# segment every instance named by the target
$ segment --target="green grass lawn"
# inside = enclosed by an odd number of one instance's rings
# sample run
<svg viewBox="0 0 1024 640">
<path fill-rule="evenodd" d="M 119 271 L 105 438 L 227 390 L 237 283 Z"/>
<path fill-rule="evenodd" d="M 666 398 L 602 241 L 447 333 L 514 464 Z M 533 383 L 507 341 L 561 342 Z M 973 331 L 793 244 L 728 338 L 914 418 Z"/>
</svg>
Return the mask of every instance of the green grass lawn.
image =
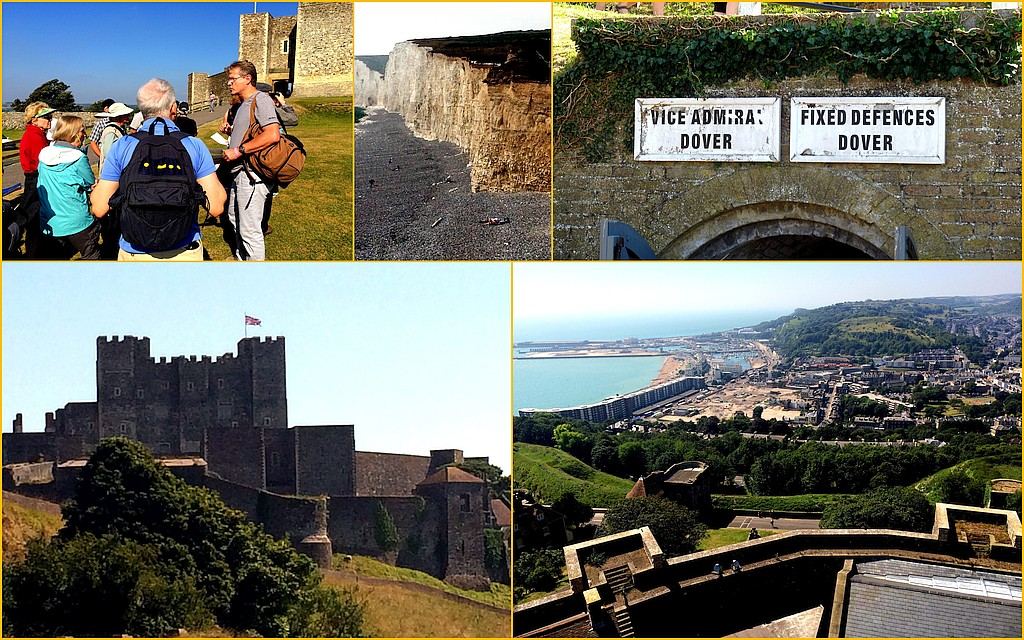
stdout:
<svg viewBox="0 0 1024 640">
<path fill-rule="evenodd" d="M 704 551 L 745 541 L 748 539 L 749 529 L 733 528 L 723 528 L 719 529 L 710 529 L 697 547 L 699 551 Z M 759 529 L 760 537 L 766 537 L 780 532 L 773 530 L 765 530 Z"/>
<path fill-rule="evenodd" d="M 9 139 L 14 140 L 19 140 L 23 137 L 25 130 L 23 129 L 8 129 L 4 128 L 6 129 L 2 129 L 2 136 Z"/>
<path fill-rule="evenodd" d="M 353 260 L 353 114 L 351 97 L 329 97 L 325 98 L 297 98 L 290 101 L 300 116 L 300 125 L 288 130 L 301 140 L 307 152 L 306 164 L 299 178 L 274 198 L 271 221 L 272 234 L 266 237 L 267 258 L 271 260 Z M 204 227 L 204 242 L 211 257 L 216 260 L 230 260 L 231 255 L 218 227 Z M 210 140 L 210 135 L 220 127 L 220 120 L 199 126 L 199 136 L 212 151 L 221 151 L 223 147 Z"/>
<path fill-rule="evenodd" d="M 968 460 L 937 472 L 915 484 L 914 488 L 924 492 L 930 501 L 937 502 L 941 499 L 938 492 L 940 480 L 951 473 L 955 469 L 963 472 L 970 477 L 983 480 L 987 486 L 991 480 L 997 478 L 1022 479 L 1022 469 L 1020 456 L 1011 455 L 990 456 Z M 987 492 L 990 487 L 985 487 Z"/>
<path fill-rule="evenodd" d="M 596 470 L 574 457 L 555 448 L 523 443 L 514 443 L 514 483 L 516 487 L 528 491 L 538 500 L 549 502 L 556 500 L 565 492 L 571 492 L 582 502 L 596 508 L 608 507 L 623 499 L 633 486 L 634 482 Z"/>
<path fill-rule="evenodd" d="M 366 556 L 353 556 L 350 562 L 345 562 L 339 554 L 334 557 L 335 568 L 341 571 L 352 571 L 360 575 L 405 582 L 417 583 L 446 592 L 462 596 L 475 601 L 501 608 L 510 607 L 511 595 L 510 586 L 492 582 L 490 592 L 481 592 L 457 588 L 424 572 L 406 568 L 397 567 Z"/>
<path fill-rule="evenodd" d="M 716 509 L 729 509 L 793 511 L 798 512 L 821 512 L 829 503 L 846 501 L 853 494 L 804 494 L 795 496 L 713 495 L 712 500 Z"/>
</svg>

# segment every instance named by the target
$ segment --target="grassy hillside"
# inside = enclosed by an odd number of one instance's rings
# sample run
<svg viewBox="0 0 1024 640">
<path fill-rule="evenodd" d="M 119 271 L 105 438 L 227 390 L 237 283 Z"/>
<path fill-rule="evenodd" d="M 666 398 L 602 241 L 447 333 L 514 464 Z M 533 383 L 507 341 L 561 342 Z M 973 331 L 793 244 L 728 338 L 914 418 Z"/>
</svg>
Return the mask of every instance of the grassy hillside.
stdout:
<svg viewBox="0 0 1024 640">
<path fill-rule="evenodd" d="M 978 341 L 970 336 L 954 336 L 944 329 L 949 320 L 961 317 L 965 314 L 1014 315 L 1020 304 L 1019 295 L 990 296 L 847 302 L 816 309 L 800 309 L 789 315 L 756 326 L 760 330 L 774 330 L 773 345 L 786 357 L 817 355 L 848 355 L 871 356 L 905 354 L 927 348 L 959 345 L 977 360 Z"/>
<path fill-rule="evenodd" d="M 301 140 L 308 153 L 302 175 L 274 198 L 271 221 L 272 234 L 266 237 L 268 260 L 351 260 L 353 256 L 353 113 L 351 96 L 329 98 L 297 98 L 289 101 L 299 115 L 300 125 L 288 130 Z M 213 260 L 230 260 L 231 255 L 218 227 L 203 227 L 204 244 Z M 220 127 L 220 121 L 216 120 L 199 127 L 199 137 L 214 151 L 224 149 L 210 140 L 210 135 Z"/>
<path fill-rule="evenodd" d="M 1007 478 L 1020 480 L 1022 476 L 1021 457 L 1017 455 L 1010 454 L 1006 455 L 990 456 L 968 460 L 948 468 L 939 471 L 914 485 L 918 490 L 923 491 L 932 502 L 938 502 L 940 497 L 938 491 L 940 480 L 955 470 L 961 471 L 970 477 L 982 480 L 988 485 L 991 480 L 997 478 Z"/>
<path fill-rule="evenodd" d="M 557 449 L 534 444 L 516 443 L 514 447 L 514 487 L 529 491 L 536 499 L 546 502 L 554 501 L 564 493 L 571 492 L 582 502 L 593 507 L 607 507 L 623 499 L 632 487 L 634 482 L 596 470 L 574 457 Z"/>
<path fill-rule="evenodd" d="M 396 581 L 421 584 L 442 591 L 480 602 L 480 603 L 500 608 L 508 606 L 511 598 L 509 586 L 498 583 L 492 583 L 490 592 L 480 592 L 458 588 L 421 571 L 394 566 L 366 556 L 353 556 L 350 562 L 343 561 L 341 556 L 335 556 L 335 568 L 342 571 L 357 573 L 361 576 L 380 578 Z"/>
<path fill-rule="evenodd" d="M 481 594 L 457 589 L 421 572 L 393 567 L 369 558 L 355 556 L 350 567 L 342 566 L 342 570 L 328 572 L 324 577 L 325 584 L 346 587 L 358 586 L 359 596 L 366 604 L 366 633 L 373 637 L 507 637 L 510 632 L 510 593 L 507 586 L 500 585 L 489 594 Z M 480 602 L 468 602 L 455 596 L 455 592 L 461 595 L 472 594 L 478 600 L 488 600 L 501 608 Z"/>
<path fill-rule="evenodd" d="M 25 555 L 25 547 L 27 542 L 40 536 L 48 538 L 53 536 L 62 525 L 59 507 L 54 504 L 3 492 L 2 519 L 2 530 L 3 562 L 22 560 Z"/>
</svg>

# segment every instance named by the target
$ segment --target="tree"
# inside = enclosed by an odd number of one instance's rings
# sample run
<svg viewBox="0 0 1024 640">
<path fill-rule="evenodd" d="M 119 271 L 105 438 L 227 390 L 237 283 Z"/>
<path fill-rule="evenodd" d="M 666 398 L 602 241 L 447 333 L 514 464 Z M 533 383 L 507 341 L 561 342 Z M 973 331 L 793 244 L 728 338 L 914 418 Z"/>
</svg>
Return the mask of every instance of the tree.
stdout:
<svg viewBox="0 0 1024 640">
<path fill-rule="evenodd" d="M 914 489 L 901 487 L 877 490 L 861 496 L 856 496 L 842 502 L 828 504 L 824 510 L 819 526 L 823 529 L 870 529 L 881 528 L 920 532 L 931 531 L 934 508 L 924 495 Z"/>
<path fill-rule="evenodd" d="M 552 509 L 563 515 L 567 524 L 571 526 L 578 526 L 579 524 L 588 522 L 593 516 L 593 509 L 589 506 L 581 502 L 571 492 L 564 492 L 552 505 Z"/>
<path fill-rule="evenodd" d="M 621 466 L 619 461 L 618 448 L 610 438 L 603 437 L 598 439 L 591 451 L 591 462 L 592 466 L 602 471 L 615 475 L 619 475 Z"/>
<path fill-rule="evenodd" d="M 626 474 L 632 477 L 638 477 L 644 474 L 646 470 L 646 456 L 643 444 L 635 440 L 623 442 L 618 448 L 618 455 L 621 467 Z"/>
<path fill-rule="evenodd" d="M 557 425 L 553 432 L 554 443 L 556 447 L 586 462 L 590 460 L 590 441 L 587 435 L 574 429 L 570 424 L 565 423 Z"/>
<path fill-rule="evenodd" d="M 986 486 L 984 481 L 977 479 L 958 469 L 954 469 L 938 480 L 937 487 L 937 492 L 941 501 L 948 503 L 973 506 L 983 506 Z"/>
<path fill-rule="evenodd" d="M 227 507 L 214 492 L 189 485 L 155 463 L 150 453 L 139 443 L 123 438 L 103 439 L 79 477 L 74 497 L 62 510 L 65 524 L 56 537 L 54 552 L 87 538 L 112 539 L 113 543 L 136 544 L 148 550 L 138 552 L 143 559 L 153 557 L 157 563 L 156 576 L 168 582 L 170 591 L 185 598 L 190 580 L 200 595 L 203 605 L 220 626 L 270 636 L 281 636 L 289 633 L 289 622 L 300 599 L 317 586 L 320 577 L 312 560 L 297 553 L 286 540 L 275 540 L 240 512 Z M 101 581 L 93 595 L 105 608 L 127 610 L 136 593 Z M 189 624 L 188 617 L 169 606 L 167 616 L 161 618 L 164 631 L 133 634 L 155 636 Z M 17 603 L 28 597 L 41 598 L 41 594 L 52 593 L 52 585 L 38 581 L 14 597 Z M 132 632 L 125 628 L 91 635 L 114 636 Z M 148 573 L 140 570 L 140 584 L 153 584 Z M 42 635 L 65 635 L 58 627 Z M 37 624 L 47 624 L 45 615 Z"/>
<path fill-rule="evenodd" d="M 540 549 L 532 551 L 521 551 L 516 554 L 514 566 L 515 601 L 521 600 L 533 592 L 545 592 L 554 589 L 562 578 L 565 563 L 563 551 L 557 549 Z"/>
<path fill-rule="evenodd" d="M 40 539 L 30 543 L 25 561 L 4 567 L 4 624 L 11 633 L 22 636 L 63 636 L 114 637 L 126 633 L 134 636 L 159 637 L 178 627 L 199 629 L 209 625 L 214 618 L 193 578 L 160 558 L 156 547 L 108 535 L 101 537 L 85 534 L 68 540 L 44 541 Z"/>
<path fill-rule="evenodd" d="M 609 508 L 599 531 L 601 536 L 639 528 L 644 526 L 648 526 L 664 551 L 673 555 L 680 555 L 693 552 L 706 533 L 706 527 L 698 521 L 694 512 L 667 499 L 655 497 L 638 497 L 624 500 Z"/>
<path fill-rule="evenodd" d="M 317 637 L 357 637 L 362 635 L 365 612 L 365 603 L 359 601 L 354 590 L 319 586 L 304 591 L 290 613 L 288 619 L 288 631 L 290 637 L 308 638 Z"/>
<path fill-rule="evenodd" d="M 374 528 L 374 534 L 376 542 L 380 549 L 386 553 L 394 552 L 398 547 L 399 538 L 396 526 L 390 514 L 387 509 L 381 501 L 377 501 L 376 506 Z"/>
<path fill-rule="evenodd" d="M 74 97 L 70 90 L 69 85 L 57 79 L 51 79 L 33 90 L 25 101 L 16 106 L 12 103 L 12 107 L 19 110 L 28 104 L 33 102 L 40 101 L 46 102 L 50 107 L 60 111 L 72 111 L 76 109 L 76 105 Z"/>
</svg>

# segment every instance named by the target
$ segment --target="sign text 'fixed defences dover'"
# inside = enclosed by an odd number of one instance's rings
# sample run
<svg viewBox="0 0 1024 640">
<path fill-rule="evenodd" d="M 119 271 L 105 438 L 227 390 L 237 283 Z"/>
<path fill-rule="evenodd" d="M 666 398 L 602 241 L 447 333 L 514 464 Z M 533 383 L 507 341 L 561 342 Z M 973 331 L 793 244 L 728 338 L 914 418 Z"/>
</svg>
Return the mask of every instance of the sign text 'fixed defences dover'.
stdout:
<svg viewBox="0 0 1024 640">
<path fill-rule="evenodd" d="M 945 164 L 945 97 L 840 97 L 824 98 L 800 97 L 792 99 L 790 113 L 790 161 L 797 162 Z"/>
</svg>

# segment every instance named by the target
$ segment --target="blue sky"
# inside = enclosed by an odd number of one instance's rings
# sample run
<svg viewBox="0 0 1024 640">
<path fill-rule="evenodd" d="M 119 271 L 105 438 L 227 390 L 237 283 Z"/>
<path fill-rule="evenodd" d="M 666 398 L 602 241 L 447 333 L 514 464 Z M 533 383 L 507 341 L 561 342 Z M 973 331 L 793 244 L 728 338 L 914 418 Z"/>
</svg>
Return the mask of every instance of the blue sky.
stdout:
<svg viewBox="0 0 1024 640">
<path fill-rule="evenodd" d="M 289 421 L 293 425 L 354 423 L 358 450 L 426 454 L 430 449 L 461 448 L 469 455 L 487 455 L 508 473 L 511 443 L 509 264 L 358 264 L 188 265 L 47 264 L 7 264 L 3 267 L 3 431 L 10 431 L 14 413 L 23 412 L 26 430 L 42 430 L 44 414 L 72 401 L 95 401 L 95 341 L 99 335 L 149 336 L 153 357 L 189 354 L 217 356 L 234 351 L 243 334 L 245 313 L 262 319 L 262 327 L 250 327 L 250 335 L 286 336 Z"/>
<path fill-rule="evenodd" d="M 109 97 L 133 105 L 137 88 L 153 76 L 165 78 L 174 86 L 181 100 L 187 97 L 186 74 L 195 71 L 217 73 L 238 57 L 239 15 L 253 12 L 253 2 L 207 3 L 203 2 L 150 3 L 146 2 L 74 3 L 21 3 L 3 2 L 2 70 L 4 102 L 26 98 L 31 91 L 48 80 L 57 78 L 70 85 L 77 102 L 86 104 Z M 260 3 L 256 10 L 276 16 L 296 15 L 297 3 Z"/>
<path fill-rule="evenodd" d="M 779 309 L 812 308 L 852 300 L 1013 293 L 1021 293 L 1021 264 L 1012 262 L 876 262 L 666 262 L 515 264 L 514 269 L 514 308 L 516 319 L 623 317 L 684 315 L 765 309 L 775 314 Z"/>
<path fill-rule="evenodd" d="M 551 29 L 551 8 L 549 3 L 537 2 L 356 2 L 355 7 L 355 55 L 388 55 L 396 43 L 412 39 L 487 34 L 513 30 Z"/>
</svg>

